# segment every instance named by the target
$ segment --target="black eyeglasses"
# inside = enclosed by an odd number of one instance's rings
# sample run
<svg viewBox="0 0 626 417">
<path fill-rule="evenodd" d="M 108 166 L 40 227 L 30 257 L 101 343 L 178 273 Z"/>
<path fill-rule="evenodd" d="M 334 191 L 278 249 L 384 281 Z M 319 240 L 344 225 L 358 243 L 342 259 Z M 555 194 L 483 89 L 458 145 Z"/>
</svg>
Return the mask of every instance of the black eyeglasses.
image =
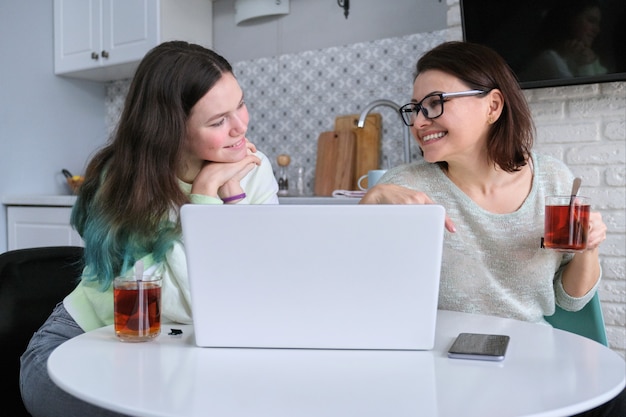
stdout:
<svg viewBox="0 0 626 417">
<path fill-rule="evenodd" d="M 474 96 L 486 94 L 490 91 L 476 90 L 468 90 L 468 91 L 449 93 L 432 93 L 423 98 L 419 103 L 409 103 L 401 107 L 399 111 L 403 121 L 408 126 L 412 126 L 420 111 L 426 119 L 434 119 L 442 115 L 444 111 L 444 102 L 452 98 Z"/>
</svg>

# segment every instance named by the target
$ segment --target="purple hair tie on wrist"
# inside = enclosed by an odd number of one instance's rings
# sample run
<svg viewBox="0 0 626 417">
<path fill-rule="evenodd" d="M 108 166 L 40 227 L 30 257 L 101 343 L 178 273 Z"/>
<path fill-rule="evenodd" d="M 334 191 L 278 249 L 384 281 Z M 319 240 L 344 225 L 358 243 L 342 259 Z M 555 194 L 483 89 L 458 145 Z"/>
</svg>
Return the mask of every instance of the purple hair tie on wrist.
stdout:
<svg viewBox="0 0 626 417">
<path fill-rule="evenodd" d="M 243 199 L 246 197 L 246 193 L 245 192 L 243 193 L 232 196 L 224 198 L 222 198 L 222 200 L 224 203 L 228 203 L 233 201 Z"/>
</svg>

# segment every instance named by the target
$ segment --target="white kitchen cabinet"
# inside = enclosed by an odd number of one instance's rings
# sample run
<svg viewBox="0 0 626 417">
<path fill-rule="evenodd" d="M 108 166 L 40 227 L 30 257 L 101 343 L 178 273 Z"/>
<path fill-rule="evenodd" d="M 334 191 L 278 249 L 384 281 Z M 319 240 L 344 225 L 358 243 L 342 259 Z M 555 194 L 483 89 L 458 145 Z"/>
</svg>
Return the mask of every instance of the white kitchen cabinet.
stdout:
<svg viewBox="0 0 626 417">
<path fill-rule="evenodd" d="M 8 195 L 2 197 L 2 203 L 6 209 L 7 217 L 7 228 L 8 250 L 47 246 L 84 246 L 82 239 L 70 224 L 70 219 L 72 208 L 76 200 L 76 196 L 70 195 Z"/>
<path fill-rule="evenodd" d="M 150 49 L 166 40 L 184 40 L 208 47 L 212 47 L 212 0 L 54 0 L 54 32 L 55 74 L 104 82 L 121 79 L 131 78 L 139 62 Z"/>
<path fill-rule="evenodd" d="M 79 234 L 70 226 L 71 207 L 50 207 L 18 206 L 8 206 L 7 211 L 8 239 L 8 250 L 48 246 L 85 246 Z"/>
</svg>

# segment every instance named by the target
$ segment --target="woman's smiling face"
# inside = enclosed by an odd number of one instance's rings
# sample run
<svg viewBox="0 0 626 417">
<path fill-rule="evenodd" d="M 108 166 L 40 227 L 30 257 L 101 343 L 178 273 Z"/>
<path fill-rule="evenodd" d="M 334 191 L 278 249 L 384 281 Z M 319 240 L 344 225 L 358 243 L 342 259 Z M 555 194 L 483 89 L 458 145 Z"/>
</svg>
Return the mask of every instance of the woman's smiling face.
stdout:
<svg viewBox="0 0 626 417">
<path fill-rule="evenodd" d="M 449 161 L 461 158 L 464 159 L 471 155 L 484 149 L 489 129 L 488 118 L 488 101 L 479 96 L 444 99 L 444 110 L 442 115 L 434 119 L 427 119 L 420 112 L 415 120 L 411 130 L 423 152 L 425 160 L 429 162 Z M 457 78 L 444 72 L 436 70 L 428 70 L 419 74 L 414 83 L 412 102 L 419 102 L 428 95 L 434 93 L 449 93 L 465 91 L 471 89 Z"/>
<path fill-rule="evenodd" d="M 183 164 L 186 168 L 185 178 L 193 178 L 203 165 L 205 161 L 220 162 L 236 162 L 242 160 L 247 154 L 246 135 L 249 119 L 249 115 L 243 97 L 242 89 L 233 74 L 225 72 L 220 79 L 193 107 L 187 120 L 185 148 L 183 154 Z"/>
</svg>

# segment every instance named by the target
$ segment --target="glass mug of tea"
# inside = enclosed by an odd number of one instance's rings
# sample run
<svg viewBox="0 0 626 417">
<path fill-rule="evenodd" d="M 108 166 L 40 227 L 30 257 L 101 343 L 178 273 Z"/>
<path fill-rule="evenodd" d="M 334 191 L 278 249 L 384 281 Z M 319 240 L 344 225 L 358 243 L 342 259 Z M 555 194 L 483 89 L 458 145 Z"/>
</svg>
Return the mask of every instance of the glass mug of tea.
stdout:
<svg viewBox="0 0 626 417">
<path fill-rule="evenodd" d="M 589 228 L 590 200 L 588 197 L 571 196 L 547 196 L 545 200 L 545 216 L 544 239 L 544 247 L 547 248 L 565 252 L 581 252 L 586 249 Z"/>
<path fill-rule="evenodd" d="M 161 299 L 162 277 L 158 275 L 144 275 L 139 277 L 133 276 L 114 278 L 114 322 L 115 334 L 119 340 L 127 342 L 140 342 L 152 340 L 160 334 L 161 328 Z"/>
</svg>

